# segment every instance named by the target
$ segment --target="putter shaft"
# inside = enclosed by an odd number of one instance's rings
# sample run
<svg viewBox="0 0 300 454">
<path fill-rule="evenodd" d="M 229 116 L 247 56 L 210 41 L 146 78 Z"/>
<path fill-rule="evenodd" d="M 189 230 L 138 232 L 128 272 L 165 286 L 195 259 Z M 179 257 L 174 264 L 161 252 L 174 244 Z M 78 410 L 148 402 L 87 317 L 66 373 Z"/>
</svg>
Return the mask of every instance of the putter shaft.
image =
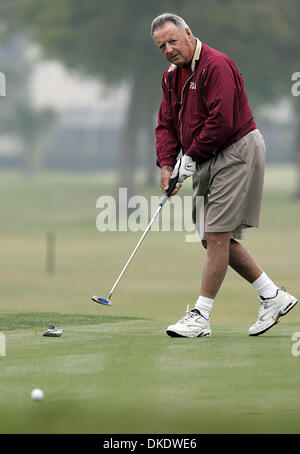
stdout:
<svg viewBox="0 0 300 454">
<path fill-rule="evenodd" d="M 134 250 L 128 260 L 117 279 L 110 292 L 107 300 L 103 298 L 96 296 L 93 297 L 92 300 L 98 303 L 108 305 L 112 305 L 110 300 L 111 296 L 130 263 L 135 254 L 155 220 L 159 214 L 162 208 L 168 199 L 172 194 L 177 184 L 179 175 L 178 175 L 170 180 L 169 187 L 165 195 L 162 199 L 153 217 L 144 232 Z"/>
<path fill-rule="evenodd" d="M 119 282 L 125 272 L 131 261 L 144 239 L 161 210 L 164 205 L 168 199 L 168 195 L 165 195 L 159 205 L 154 215 L 146 229 L 140 239 L 135 248 L 124 267 L 121 272 L 110 292 L 108 298 L 109 301 L 111 297 L 111 296 Z"/>
</svg>

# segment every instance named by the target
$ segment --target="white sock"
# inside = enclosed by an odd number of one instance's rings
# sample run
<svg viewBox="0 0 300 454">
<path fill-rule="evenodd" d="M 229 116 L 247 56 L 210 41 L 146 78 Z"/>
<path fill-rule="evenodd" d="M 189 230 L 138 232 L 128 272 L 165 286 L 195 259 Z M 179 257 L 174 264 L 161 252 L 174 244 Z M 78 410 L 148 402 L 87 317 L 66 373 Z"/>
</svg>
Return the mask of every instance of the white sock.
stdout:
<svg viewBox="0 0 300 454">
<path fill-rule="evenodd" d="M 205 318 L 208 319 L 210 318 L 210 313 L 212 308 L 213 302 L 214 304 L 214 299 L 208 298 L 200 295 L 195 304 L 195 308 L 198 309 Z"/>
<path fill-rule="evenodd" d="M 261 297 L 266 298 L 272 298 L 276 296 L 277 292 L 277 291 L 279 287 L 275 285 L 273 281 L 263 272 L 260 277 L 251 284 L 256 290 Z"/>
</svg>

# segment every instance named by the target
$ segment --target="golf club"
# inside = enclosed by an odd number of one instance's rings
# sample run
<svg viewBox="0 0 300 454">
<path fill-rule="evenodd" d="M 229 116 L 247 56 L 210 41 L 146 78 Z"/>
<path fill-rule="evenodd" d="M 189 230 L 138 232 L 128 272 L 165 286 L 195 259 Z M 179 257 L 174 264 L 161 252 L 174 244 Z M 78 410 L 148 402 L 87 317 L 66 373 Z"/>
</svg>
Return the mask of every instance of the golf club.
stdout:
<svg viewBox="0 0 300 454">
<path fill-rule="evenodd" d="M 131 261 L 138 249 L 155 220 L 159 214 L 162 208 L 172 193 L 175 188 L 178 181 L 178 175 L 170 180 L 169 187 L 165 195 L 162 199 L 154 215 L 135 248 L 127 262 L 116 281 L 111 290 L 107 299 L 98 296 L 94 296 L 91 298 L 94 302 L 108 306 L 113 305 L 110 299 L 115 289 L 126 270 Z"/>
</svg>

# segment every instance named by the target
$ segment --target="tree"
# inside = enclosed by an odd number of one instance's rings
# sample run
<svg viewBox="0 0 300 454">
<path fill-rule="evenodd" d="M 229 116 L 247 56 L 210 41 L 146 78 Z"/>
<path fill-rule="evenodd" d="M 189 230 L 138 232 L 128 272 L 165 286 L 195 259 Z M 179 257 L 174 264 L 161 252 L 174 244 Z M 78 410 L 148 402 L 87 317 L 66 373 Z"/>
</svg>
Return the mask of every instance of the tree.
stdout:
<svg viewBox="0 0 300 454">
<path fill-rule="evenodd" d="M 46 145 L 49 131 L 53 123 L 55 116 L 54 112 L 50 109 L 36 110 L 27 102 L 20 103 L 16 106 L 16 110 L 14 114 L 10 119 L 8 125 L 14 133 L 18 135 L 21 138 L 24 148 L 23 164 L 24 174 L 29 181 L 35 176 L 37 171 L 40 166 L 42 157 L 42 151 Z"/>
<path fill-rule="evenodd" d="M 1 99 L 0 119 L 1 121 L 1 131 L 11 135 L 20 138 L 24 149 L 23 158 L 23 165 L 24 175 L 30 179 L 37 173 L 41 159 L 41 152 L 47 140 L 47 134 L 53 122 L 55 116 L 53 111 L 49 109 L 35 109 L 30 103 L 28 86 L 31 73 L 31 67 L 25 57 L 25 50 L 28 43 L 22 34 L 18 33 L 12 36 L 7 36 L 5 32 L 5 27 L 1 23 L 0 30 L 1 41 L 0 56 L 2 65 L 1 70 L 3 70 L 8 82 L 7 96 Z"/>
<path fill-rule="evenodd" d="M 163 67 L 162 61 L 158 62 L 154 56 L 156 51 L 153 45 L 150 35 L 150 22 L 163 3 L 158 1 L 150 2 L 112 0 L 108 2 L 103 0 L 71 0 L 53 0 L 49 2 L 42 2 L 38 0 L 20 0 L 15 2 L 17 15 L 10 18 L 10 23 L 18 29 L 23 28 L 30 30 L 32 38 L 41 46 L 46 57 L 60 59 L 69 69 L 85 74 L 95 76 L 100 80 L 116 86 L 120 81 L 127 80 L 129 84 L 131 93 L 124 131 L 119 165 L 120 169 L 120 177 L 119 184 L 128 188 L 128 194 L 134 193 L 134 174 L 137 151 L 136 144 L 136 133 L 141 124 L 150 121 L 153 116 L 155 102 L 158 98 L 158 89 L 160 82 L 160 71 Z"/>
<path fill-rule="evenodd" d="M 17 103 L 24 99 L 28 90 L 28 83 L 30 71 L 29 65 L 24 56 L 26 46 L 24 42 L 24 37 L 19 34 L 15 34 L 12 36 L 6 36 L 4 24 L 0 22 L 0 33 L 1 45 L 0 50 L 1 72 L 5 73 L 6 83 L 6 96 L 1 99 L 0 111 L 1 131 L 6 131 L 11 118 L 14 114 Z"/>
<path fill-rule="evenodd" d="M 300 3 L 296 0 L 254 0 L 250 2 L 243 0 L 201 0 L 201 15 L 193 14 L 200 3 L 195 0 L 188 0 L 183 7 L 183 14 L 191 18 L 191 25 L 201 36 L 202 40 L 231 56 L 243 74 L 246 81 L 248 93 L 253 105 L 274 101 L 285 96 L 290 96 L 290 76 L 296 70 L 300 55 L 298 18 L 300 13 Z"/>
<path fill-rule="evenodd" d="M 84 0 L 53 0 L 49 1 L 31 0 L 9 0 L 15 8 L 5 6 L 4 14 L 17 28 L 30 29 L 32 38 L 43 48 L 45 57 L 59 59 L 72 70 L 95 76 L 111 85 L 127 80 L 130 84 L 131 94 L 124 134 L 120 159 L 120 185 L 128 187 L 129 194 L 134 193 L 134 170 L 137 152 L 136 145 L 136 131 L 141 124 L 150 123 L 158 107 L 161 94 L 160 81 L 162 70 L 166 67 L 166 63 L 153 44 L 149 29 L 153 17 L 165 11 L 170 10 L 182 15 L 191 26 L 196 36 L 210 45 L 229 54 L 237 63 L 244 76 L 251 105 L 254 106 L 260 102 L 272 101 L 279 97 L 290 94 L 290 76 L 299 60 L 298 23 L 300 8 L 298 0 L 248 0 L 154 0 L 147 2 L 136 0 Z"/>
</svg>

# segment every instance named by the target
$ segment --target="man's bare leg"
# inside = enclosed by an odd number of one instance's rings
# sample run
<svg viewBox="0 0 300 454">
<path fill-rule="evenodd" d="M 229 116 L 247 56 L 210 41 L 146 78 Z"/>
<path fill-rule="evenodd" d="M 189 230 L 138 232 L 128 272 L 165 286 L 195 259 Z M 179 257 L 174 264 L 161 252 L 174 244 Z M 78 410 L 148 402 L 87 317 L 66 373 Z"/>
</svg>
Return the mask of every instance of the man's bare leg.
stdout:
<svg viewBox="0 0 300 454">
<path fill-rule="evenodd" d="M 243 245 L 236 241 L 231 239 L 229 243 L 229 259 L 228 257 L 229 264 L 237 273 L 251 284 L 255 289 L 260 297 L 269 298 L 276 295 L 278 288 L 270 278 L 266 275 L 261 267 L 257 263 L 252 255 Z M 216 285 L 216 281 L 212 280 L 207 288 L 207 284 L 209 281 L 210 267 L 205 265 L 204 270 L 204 282 L 201 291 L 205 292 L 205 295 L 200 294 L 199 300 L 197 302 L 200 307 L 203 300 L 200 296 L 205 296 L 208 294 L 212 295 L 218 289 L 219 289 L 222 282 L 222 274 L 216 273 L 216 279 L 219 285 Z M 208 241 L 203 241 L 202 244 L 208 251 L 209 247 L 209 243 L 213 243 L 209 233 L 206 236 Z M 219 264 L 222 268 L 223 259 L 222 261 L 222 253 L 220 256 L 221 259 Z M 210 296 L 211 300 L 213 300 L 215 296 Z"/>
<path fill-rule="evenodd" d="M 229 264 L 240 275 L 254 286 L 258 293 L 267 303 L 264 319 L 260 317 L 261 313 L 261 309 L 256 323 L 249 328 L 249 335 L 253 336 L 261 334 L 272 327 L 277 321 L 278 317 L 286 314 L 297 303 L 297 299 L 283 290 L 276 291 L 276 296 L 265 298 L 265 293 L 271 292 L 278 287 L 268 278 L 247 249 L 235 240 L 231 240 L 231 232 L 225 233 L 206 233 L 206 240 L 202 242 L 203 246 L 207 249 L 207 254 L 202 277 L 201 292 L 193 310 L 187 312 L 186 316 L 177 323 L 169 326 L 167 329 L 167 334 L 172 337 L 180 336 L 183 337 L 198 337 L 211 336 L 210 321 L 210 313 L 216 296 L 226 275 L 227 269 Z M 271 298 L 273 302 L 271 307 L 270 305 Z"/>
<path fill-rule="evenodd" d="M 206 240 L 207 256 L 203 271 L 202 278 L 201 291 L 200 295 L 207 298 L 214 299 L 218 292 L 225 277 L 229 262 L 230 239 L 231 233 L 227 232 L 225 233 L 206 233 Z"/>
<path fill-rule="evenodd" d="M 207 239 L 213 239 L 215 235 L 224 235 L 226 239 L 226 244 L 224 244 L 224 250 L 220 257 L 221 259 L 218 266 L 223 267 L 222 263 L 226 255 L 227 246 L 228 248 L 228 264 L 242 277 L 252 284 L 263 272 L 262 268 L 257 263 L 249 251 L 241 244 L 234 240 L 229 240 L 229 248 L 227 245 L 228 237 L 230 238 L 230 234 L 226 233 L 222 234 L 215 234 L 207 233 L 206 235 Z M 219 290 L 221 284 L 220 280 L 222 277 L 222 273 L 217 275 L 218 284 L 214 284 L 211 286 L 206 284 L 206 275 L 210 273 L 210 260 L 207 259 L 207 263 L 204 268 L 203 274 L 205 274 L 205 282 L 203 290 L 204 290 L 212 295 L 218 287 Z M 208 250 L 207 254 L 214 256 L 214 247 L 212 247 L 211 251 Z M 208 249 L 208 243 L 207 240 L 201 242 L 206 249 Z M 216 237 L 222 242 L 222 237 Z M 216 294 L 210 298 L 216 297 Z M 211 241 L 212 245 L 215 241 Z M 226 270 L 223 278 L 224 279 L 226 272 Z M 224 267 L 223 272 L 224 274 Z"/>
<path fill-rule="evenodd" d="M 216 296 L 225 277 L 229 265 L 240 275 L 255 287 L 259 293 L 267 291 L 274 291 L 275 285 L 265 274 L 261 268 L 247 249 L 235 240 L 231 240 L 231 232 L 224 233 L 206 233 L 206 240 L 202 242 L 203 246 L 207 249 L 207 256 L 203 271 L 200 295 L 195 304 L 195 308 L 199 310 L 201 314 L 208 319 Z"/>
<path fill-rule="evenodd" d="M 234 240 L 230 240 L 229 260 L 229 264 L 234 270 L 251 284 L 259 278 L 263 272 L 262 268 L 257 264 L 254 258 L 248 250 L 241 244 Z"/>
<path fill-rule="evenodd" d="M 240 275 L 250 283 L 255 289 L 260 297 L 267 298 L 272 298 L 276 296 L 279 288 L 266 274 L 261 267 L 257 264 L 255 260 L 248 250 L 241 244 L 234 240 L 231 240 L 230 247 L 230 252 L 229 263 L 232 268 Z"/>
</svg>

